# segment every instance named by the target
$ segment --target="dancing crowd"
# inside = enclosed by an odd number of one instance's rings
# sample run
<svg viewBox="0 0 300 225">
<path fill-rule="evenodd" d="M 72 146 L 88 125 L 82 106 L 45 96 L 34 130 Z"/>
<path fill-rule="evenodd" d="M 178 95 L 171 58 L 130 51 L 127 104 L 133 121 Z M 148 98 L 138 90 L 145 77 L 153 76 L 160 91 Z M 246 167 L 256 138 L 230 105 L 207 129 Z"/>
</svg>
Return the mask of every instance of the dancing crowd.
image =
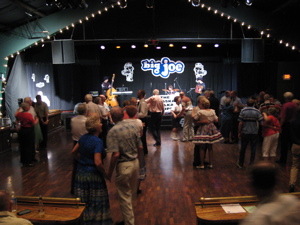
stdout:
<svg viewBox="0 0 300 225">
<path fill-rule="evenodd" d="M 109 199 L 106 181 L 111 181 L 114 169 L 116 171 L 115 180 L 120 206 L 124 221 L 118 224 L 134 224 L 134 216 L 132 202 L 136 195 L 142 192 L 140 188 L 140 182 L 146 178 L 145 156 L 148 152 L 146 133 L 148 129 L 156 142 L 152 145 L 158 149 L 162 143 L 160 134 L 162 119 L 165 114 L 164 101 L 159 95 L 159 89 L 153 89 L 153 95 L 147 98 L 145 90 L 138 90 L 137 97 L 123 102 L 123 107 L 109 107 L 104 94 L 94 98 L 89 93 L 85 97 L 85 103 L 77 104 L 75 110 L 78 115 L 71 119 L 72 137 L 74 142 L 72 153 L 74 157 L 71 193 L 80 198 L 86 205 L 84 224 L 113 224 L 110 212 Z M 224 91 L 224 95 L 219 101 L 215 96 L 214 91 L 207 91 L 197 97 L 197 103 L 194 107 L 191 99 L 181 92 L 174 99 L 175 103 L 171 110 L 172 124 L 172 130 L 170 136 L 174 141 L 190 142 L 194 143 L 194 157 L 193 166 L 197 169 L 213 168 L 213 144 L 219 142 L 226 144 L 234 144 L 240 142 L 239 157 L 236 164 L 237 168 L 243 168 L 245 163 L 245 153 L 248 145 L 250 145 L 250 165 L 254 163 L 257 145 L 262 142 L 262 153 L 263 159 L 273 163 L 277 162 L 284 166 L 287 162 L 288 151 L 292 150 L 293 160 L 290 181 L 290 192 L 294 192 L 300 161 L 300 114 L 299 101 L 294 99 L 292 92 L 286 92 L 283 96 L 285 100 L 283 104 L 266 93 L 262 92 L 256 97 L 249 97 L 245 105 L 238 96 L 237 91 Z M 21 162 L 25 166 L 33 166 L 36 150 L 46 147 L 45 127 L 48 122 L 48 106 L 37 97 L 37 102 L 34 109 L 31 99 L 27 97 L 15 115 L 20 128 L 19 135 Z M 109 166 L 104 166 L 103 161 L 107 153 L 111 153 Z M 280 158 L 276 161 L 277 148 L 280 148 Z"/>
</svg>

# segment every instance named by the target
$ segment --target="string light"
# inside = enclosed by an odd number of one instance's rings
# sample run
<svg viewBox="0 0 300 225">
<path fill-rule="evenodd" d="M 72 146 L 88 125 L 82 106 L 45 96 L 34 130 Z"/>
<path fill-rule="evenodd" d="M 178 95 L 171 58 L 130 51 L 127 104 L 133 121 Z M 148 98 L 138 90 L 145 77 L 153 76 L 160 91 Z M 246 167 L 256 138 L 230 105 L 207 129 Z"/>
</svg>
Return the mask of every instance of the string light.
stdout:
<svg viewBox="0 0 300 225">
<path fill-rule="evenodd" d="M 99 16 L 101 13 L 101 11 L 99 9 L 98 12 Z"/>
<path fill-rule="evenodd" d="M 73 27 L 75 27 L 75 24 L 73 23 L 70 25 Z"/>
<path fill-rule="evenodd" d="M 63 30 L 61 29 L 58 31 L 61 33 L 63 33 Z"/>
<path fill-rule="evenodd" d="M 3 58 L 6 60 L 9 60 L 9 58 L 7 57 Z"/>
<path fill-rule="evenodd" d="M 69 30 L 69 28 L 70 27 L 66 26 L 66 30 Z"/>
<path fill-rule="evenodd" d="M 265 34 L 264 33 L 264 31 L 261 31 L 261 35 Z"/>
<path fill-rule="evenodd" d="M 89 18 L 87 15 L 85 18 L 88 22 Z"/>
<path fill-rule="evenodd" d="M 218 12 L 218 10 L 215 10 L 214 13 L 217 14 Z"/>
<path fill-rule="evenodd" d="M 210 11 L 211 9 L 211 7 L 208 7 L 207 10 Z"/>
<path fill-rule="evenodd" d="M 50 36 L 48 34 L 47 39 L 50 39 Z"/>
<path fill-rule="evenodd" d="M 79 20 L 79 23 L 82 23 L 82 20 Z"/>
<path fill-rule="evenodd" d="M 94 17 L 95 17 L 94 13 L 92 13 L 91 16 Z"/>
<path fill-rule="evenodd" d="M 251 25 L 248 25 L 248 29 L 251 29 Z"/>
<path fill-rule="evenodd" d="M 232 21 L 237 22 L 237 19 L 236 18 Z"/>
</svg>

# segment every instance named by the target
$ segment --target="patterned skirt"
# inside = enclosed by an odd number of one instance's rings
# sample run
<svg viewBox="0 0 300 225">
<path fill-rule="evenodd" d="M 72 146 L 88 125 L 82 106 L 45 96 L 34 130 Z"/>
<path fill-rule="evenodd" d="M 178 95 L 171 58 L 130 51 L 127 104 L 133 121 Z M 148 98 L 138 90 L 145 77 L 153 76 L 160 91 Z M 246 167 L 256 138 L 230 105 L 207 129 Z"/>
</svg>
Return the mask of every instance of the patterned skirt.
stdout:
<svg viewBox="0 0 300 225">
<path fill-rule="evenodd" d="M 111 225 L 112 221 L 110 213 L 109 199 L 108 192 L 106 184 L 105 179 L 101 173 L 95 169 L 95 171 L 87 171 L 80 165 L 79 168 L 77 168 L 74 186 L 74 193 L 77 197 L 81 198 L 81 202 L 86 203 L 86 208 L 83 215 L 84 219 L 84 224 L 87 225 L 95 224 L 95 223 L 103 225 Z"/>
<path fill-rule="evenodd" d="M 223 138 L 221 134 L 213 123 L 208 123 L 210 124 L 206 124 L 199 126 L 199 127 L 193 140 L 193 143 L 196 144 L 212 144 L 220 141 L 224 139 Z"/>
</svg>

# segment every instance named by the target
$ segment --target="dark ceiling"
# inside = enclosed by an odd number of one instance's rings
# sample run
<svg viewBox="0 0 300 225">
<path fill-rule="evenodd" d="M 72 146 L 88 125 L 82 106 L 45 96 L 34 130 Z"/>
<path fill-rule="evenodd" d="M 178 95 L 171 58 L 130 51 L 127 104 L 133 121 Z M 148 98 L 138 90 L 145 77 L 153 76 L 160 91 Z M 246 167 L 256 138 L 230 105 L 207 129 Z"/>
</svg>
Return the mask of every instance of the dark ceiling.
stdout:
<svg viewBox="0 0 300 225">
<path fill-rule="evenodd" d="M 198 2 L 195 0 L 127 0 L 127 7 L 124 9 L 117 8 L 98 18 L 82 27 L 77 27 L 68 33 L 61 34 L 57 34 L 57 38 L 71 38 L 75 40 L 113 40 L 148 39 L 164 38 L 178 40 L 203 38 L 203 39 L 226 38 L 260 38 L 260 31 L 255 29 L 250 31 L 241 28 L 240 24 L 225 22 L 227 20 L 218 16 L 211 12 L 204 11 L 199 7 L 193 7 L 190 1 Z M 300 1 L 296 0 L 252 0 L 252 7 L 245 6 L 244 0 L 218 0 L 220 9 L 226 11 L 228 15 L 246 12 L 249 21 L 257 19 L 256 13 L 263 14 L 265 19 L 264 24 L 264 30 L 268 29 L 274 38 L 286 40 L 300 47 L 299 31 L 297 27 L 300 20 Z M 0 33 L 5 34 L 10 32 L 15 28 L 33 21 L 37 21 L 59 11 L 68 9 L 79 8 L 83 10 L 88 6 L 90 0 L 57 0 L 55 5 L 55 0 L 0 0 Z M 113 2 L 117 0 L 99 0 L 99 4 L 107 4 Z M 200 4 L 204 3 L 209 6 L 210 1 L 206 0 L 202 0 Z M 154 2 L 154 7 L 149 9 L 145 6 Z M 237 3 L 241 3 L 237 8 Z"/>
</svg>

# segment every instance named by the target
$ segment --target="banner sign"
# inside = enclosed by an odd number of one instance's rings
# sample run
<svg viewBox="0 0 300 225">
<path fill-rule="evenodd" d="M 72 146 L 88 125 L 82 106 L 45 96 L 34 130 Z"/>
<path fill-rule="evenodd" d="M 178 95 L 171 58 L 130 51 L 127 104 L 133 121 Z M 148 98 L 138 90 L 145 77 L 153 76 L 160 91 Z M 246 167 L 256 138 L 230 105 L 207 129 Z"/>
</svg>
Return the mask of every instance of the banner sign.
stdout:
<svg viewBox="0 0 300 225">
<path fill-rule="evenodd" d="M 150 70 L 155 77 L 160 77 L 165 79 L 169 78 L 170 74 L 175 73 L 183 73 L 184 71 L 185 66 L 183 62 L 179 61 L 175 61 L 177 62 L 171 60 L 167 57 L 163 57 L 160 61 L 156 61 L 153 59 L 145 59 L 141 61 L 141 68 L 143 71 L 147 71 Z"/>
<path fill-rule="evenodd" d="M 171 113 L 171 111 L 172 107 L 176 105 L 175 101 L 174 100 L 175 97 L 178 96 L 179 96 L 179 92 L 173 95 L 158 95 L 163 99 L 164 103 L 164 107 L 165 113 Z"/>
</svg>

